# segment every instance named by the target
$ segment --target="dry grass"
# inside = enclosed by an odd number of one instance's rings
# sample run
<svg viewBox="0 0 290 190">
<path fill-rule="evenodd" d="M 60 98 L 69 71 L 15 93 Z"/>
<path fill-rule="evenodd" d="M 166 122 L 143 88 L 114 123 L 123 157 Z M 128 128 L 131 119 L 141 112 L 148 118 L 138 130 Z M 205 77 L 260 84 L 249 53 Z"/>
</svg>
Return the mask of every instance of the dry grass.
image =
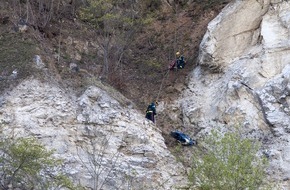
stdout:
<svg viewBox="0 0 290 190">
<path fill-rule="evenodd" d="M 0 73 L 0 91 L 2 92 L 8 87 L 16 85 L 24 79 L 33 74 L 34 70 L 32 66 L 33 62 L 33 58 L 35 54 L 36 50 L 35 42 L 31 38 L 26 38 L 20 33 L 5 33 L 0 35 Z M 14 70 L 17 70 L 17 77 L 13 78 L 11 75 Z"/>
</svg>

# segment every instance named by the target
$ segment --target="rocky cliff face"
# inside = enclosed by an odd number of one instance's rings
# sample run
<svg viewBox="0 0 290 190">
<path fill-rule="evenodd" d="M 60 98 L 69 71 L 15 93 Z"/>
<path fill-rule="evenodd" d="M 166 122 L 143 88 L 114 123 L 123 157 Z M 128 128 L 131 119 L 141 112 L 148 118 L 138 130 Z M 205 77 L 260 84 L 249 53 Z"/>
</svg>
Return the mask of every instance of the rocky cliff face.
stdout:
<svg viewBox="0 0 290 190">
<path fill-rule="evenodd" d="M 290 148 L 289 137 L 290 119 L 289 115 L 290 91 L 289 81 L 290 77 L 290 2 L 279 0 L 235 0 L 230 4 L 211 22 L 200 46 L 199 63 L 198 67 L 193 70 L 189 77 L 190 82 L 186 90 L 182 91 L 182 97 L 175 102 L 162 102 L 158 112 L 171 110 L 169 117 L 173 120 L 179 120 L 181 112 L 183 124 L 197 139 L 212 128 L 241 125 L 244 130 L 244 135 L 260 140 L 263 144 L 263 151 L 270 159 L 269 177 L 282 185 L 284 189 L 290 189 Z M 124 189 L 129 186 L 135 189 L 172 189 L 186 183 L 185 170 L 172 156 L 164 143 L 161 133 L 155 125 L 145 119 L 143 114 L 132 107 L 129 101 L 121 102 L 113 92 L 94 86 L 90 87 L 79 96 L 55 84 L 42 82 L 32 78 L 24 81 L 0 99 L 0 118 L 5 135 L 24 136 L 35 136 L 50 149 L 56 149 L 55 156 L 64 159 L 64 171 L 76 181 L 89 188 L 118 189 Z"/>
<path fill-rule="evenodd" d="M 290 189 L 290 163 L 289 156 L 290 152 L 289 133 L 290 122 L 289 109 L 290 97 L 290 86 L 289 82 L 290 72 L 290 44 L 290 2 L 279 0 L 249 0 L 245 1 L 237 0 L 230 4 L 211 22 L 200 46 L 199 65 L 191 74 L 188 89 L 184 91 L 183 96 L 179 101 L 183 114 L 185 125 L 190 126 L 198 137 L 212 128 L 237 125 L 241 125 L 245 131 L 245 135 L 253 137 L 263 142 L 263 152 L 269 156 L 270 164 L 269 174 L 274 181 L 281 183 L 285 189 Z"/>
<path fill-rule="evenodd" d="M 35 79 L 27 79 L 3 97 L 1 101 L 0 113 L 0 119 L 3 124 L 3 131 L 5 135 L 24 136 L 32 136 L 36 137 L 49 149 L 56 149 L 55 156 L 64 159 L 64 171 L 72 177 L 74 182 L 78 182 L 87 188 L 98 189 L 126 189 L 130 187 L 134 189 L 171 189 L 186 182 L 186 178 L 183 177 L 185 172 L 181 164 L 176 162 L 175 158 L 171 155 L 165 144 L 160 132 L 153 124 L 145 119 L 143 114 L 132 108 L 131 104 L 126 105 L 122 104 L 112 97 L 113 91 L 109 93 L 97 87 L 89 87 L 82 95 L 78 96 L 54 84 L 43 83 Z"/>
</svg>

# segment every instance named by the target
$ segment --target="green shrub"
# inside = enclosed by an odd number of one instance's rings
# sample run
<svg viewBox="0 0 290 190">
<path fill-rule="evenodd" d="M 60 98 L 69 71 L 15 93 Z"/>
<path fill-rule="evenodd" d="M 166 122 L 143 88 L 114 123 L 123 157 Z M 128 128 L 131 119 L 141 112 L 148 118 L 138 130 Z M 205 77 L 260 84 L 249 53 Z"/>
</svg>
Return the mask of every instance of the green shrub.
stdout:
<svg viewBox="0 0 290 190">
<path fill-rule="evenodd" d="M 263 185 L 263 181 L 266 177 L 265 169 L 267 165 L 267 161 L 265 157 L 259 157 L 257 153 L 260 147 L 259 143 L 246 138 L 242 138 L 237 131 L 232 132 L 228 132 L 222 136 L 221 134 L 216 131 L 212 131 L 210 135 L 205 140 L 203 145 L 203 151 L 200 150 L 194 153 L 193 164 L 189 176 L 189 180 L 192 186 L 204 190 L 213 190 L 211 189 L 220 190 L 256 190 Z"/>
<path fill-rule="evenodd" d="M 67 177 L 56 170 L 60 165 L 61 161 L 52 157 L 53 151 L 46 150 L 44 146 L 40 144 L 33 138 L 26 138 L 10 139 L 1 139 L 0 144 L 0 189 L 40 189 L 44 190 L 49 189 L 58 189 L 66 187 L 68 189 L 77 189 L 73 184 Z"/>
</svg>

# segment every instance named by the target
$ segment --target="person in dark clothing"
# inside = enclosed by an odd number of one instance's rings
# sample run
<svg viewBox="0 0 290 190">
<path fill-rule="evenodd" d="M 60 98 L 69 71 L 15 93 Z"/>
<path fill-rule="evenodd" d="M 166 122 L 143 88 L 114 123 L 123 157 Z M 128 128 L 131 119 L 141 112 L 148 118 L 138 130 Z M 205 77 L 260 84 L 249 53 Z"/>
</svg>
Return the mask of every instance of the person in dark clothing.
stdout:
<svg viewBox="0 0 290 190">
<path fill-rule="evenodd" d="M 171 61 L 168 67 L 169 70 L 183 69 L 185 65 L 186 62 L 183 55 L 181 55 L 179 51 L 177 52 L 176 53 L 176 57 L 174 61 L 173 59 L 172 63 Z"/>
<path fill-rule="evenodd" d="M 145 117 L 150 120 L 154 123 L 155 123 L 155 118 L 154 118 L 157 113 L 156 112 L 156 107 L 157 101 L 156 104 L 153 102 L 149 105 L 148 106 L 146 112 L 146 113 Z"/>
<path fill-rule="evenodd" d="M 183 69 L 185 65 L 185 63 L 184 56 L 179 53 L 181 52 L 177 52 L 176 55 L 176 65 L 177 69 Z"/>
<path fill-rule="evenodd" d="M 180 56 L 179 60 L 178 58 L 177 61 L 177 68 L 179 69 L 183 69 L 185 65 L 185 63 L 184 56 Z"/>
</svg>

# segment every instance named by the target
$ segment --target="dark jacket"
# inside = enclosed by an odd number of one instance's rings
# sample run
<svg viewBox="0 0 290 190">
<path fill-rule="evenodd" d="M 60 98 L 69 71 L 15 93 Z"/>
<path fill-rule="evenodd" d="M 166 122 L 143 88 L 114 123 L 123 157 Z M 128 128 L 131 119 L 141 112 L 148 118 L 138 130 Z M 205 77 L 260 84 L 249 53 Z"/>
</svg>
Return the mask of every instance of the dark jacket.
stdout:
<svg viewBox="0 0 290 190">
<path fill-rule="evenodd" d="M 177 58 L 176 63 L 178 69 L 183 69 L 185 65 L 185 63 L 184 56 L 179 56 L 181 57 Z"/>
<path fill-rule="evenodd" d="M 152 104 L 148 105 L 146 112 L 146 113 L 145 117 L 153 122 L 155 122 L 154 116 L 157 114 L 156 111 L 156 107 L 155 103 L 150 103 Z"/>
</svg>

